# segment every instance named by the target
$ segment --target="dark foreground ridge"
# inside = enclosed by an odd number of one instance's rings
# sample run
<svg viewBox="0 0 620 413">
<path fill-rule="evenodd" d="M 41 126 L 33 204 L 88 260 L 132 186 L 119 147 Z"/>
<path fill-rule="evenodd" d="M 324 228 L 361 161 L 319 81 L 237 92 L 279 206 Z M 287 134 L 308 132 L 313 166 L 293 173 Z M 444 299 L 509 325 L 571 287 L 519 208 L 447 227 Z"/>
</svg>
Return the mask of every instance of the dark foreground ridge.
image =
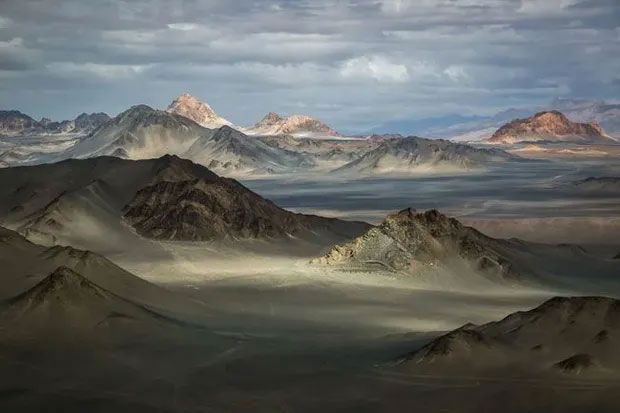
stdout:
<svg viewBox="0 0 620 413">
<path fill-rule="evenodd" d="M 478 369 L 507 369 L 514 367 L 531 371 L 543 371 L 551 369 L 576 374 L 600 368 L 620 373 L 620 358 L 614 349 L 620 341 L 620 300 L 604 297 L 556 297 L 529 311 L 513 313 L 500 321 L 488 323 L 480 326 L 467 325 L 443 335 L 400 359 L 401 365 L 410 367 L 419 366 L 423 367 L 436 366 L 446 368 L 459 368 L 466 366 Z"/>
<path fill-rule="evenodd" d="M 73 224 L 70 218 L 78 212 L 85 213 L 92 219 L 120 222 L 124 218 L 141 236 L 158 239 L 192 241 L 223 239 L 287 237 L 308 234 L 329 234 L 351 239 L 372 227 L 363 222 L 351 222 L 289 212 L 253 192 L 235 180 L 219 176 L 207 168 L 176 156 L 166 155 L 159 158 L 138 161 L 107 157 L 98 157 L 81 160 L 68 160 L 53 164 L 0 169 L 0 182 L 5 190 L 0 195 L 0 217 L 5 222 L 18 224 L 20 232 L 56 242 L 57 234 L 70 229 Z"/>
</svg>

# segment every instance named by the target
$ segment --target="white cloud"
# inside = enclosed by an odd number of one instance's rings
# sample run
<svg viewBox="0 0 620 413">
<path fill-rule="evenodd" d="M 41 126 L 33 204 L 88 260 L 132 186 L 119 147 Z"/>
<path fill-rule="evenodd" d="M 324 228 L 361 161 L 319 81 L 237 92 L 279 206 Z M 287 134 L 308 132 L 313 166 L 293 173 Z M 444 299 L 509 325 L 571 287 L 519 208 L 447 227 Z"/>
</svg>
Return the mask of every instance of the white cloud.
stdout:
<svg viewBox="0 0 620 413">
<path fill-rule="evenodd" d="M 135 77 L 145 71 L 149 67 L 146 65 L 114 65 L 91 63 L 56 62 L 45 65 L 49 71 L 58 76 L 65 77 L 69 77 L 78 75 L 94 76 L 106 80 L 117 80 Z"/>
<path fill-rule="evenodd" d="M 7 28 L 10 24 L 11 23 L 10 19 L 6 18 L 7 17 L 0 16 L 0 29 Z"/>
<path fill-rule="evenodd" d="M 199 26 L 199 25 L 192 23 L 171 23 L 167 25 L 168 29 L 183 31 L 189 31 L 196 30 Z"/>
<path fill-rule="evenodd" d="M 462 66 L 454 65 L 447 67 L 443 72 L 449 79 L 455 82 L 458 82 L 464 80 L 468 78 L 468 76 L 465 70 Z"/>
<path fill-rule="evenodd" d="M 23 47 L 24 43 L 23 39 L 18 37 L 17 37 L 7 41 L 0 41 L 0 49 L 19 49 Z"/>
<path fill-rule="evenodd" d="M 545 0 L 521 0 L 521 5 L 518 11 L 522 13 L 531 14 L 538 14 L 542 13 L 547 14 L 557 14 L 562 13 L 564 9 L 577 4 L 583 0 L 557 0 L 553 1 Z"/>
<path fill-rule="evenodd" d="M 397 82 L 395 83 L 407 82 L 410 78 L 408 69 L 405 65 L 393 63 L 385 58 L 378 56 L 362 56 L 347 60 L 342 65 L 340 69 L 341 76 L 348 78 L 370 78 L 380 82 Z"/>
</svg>

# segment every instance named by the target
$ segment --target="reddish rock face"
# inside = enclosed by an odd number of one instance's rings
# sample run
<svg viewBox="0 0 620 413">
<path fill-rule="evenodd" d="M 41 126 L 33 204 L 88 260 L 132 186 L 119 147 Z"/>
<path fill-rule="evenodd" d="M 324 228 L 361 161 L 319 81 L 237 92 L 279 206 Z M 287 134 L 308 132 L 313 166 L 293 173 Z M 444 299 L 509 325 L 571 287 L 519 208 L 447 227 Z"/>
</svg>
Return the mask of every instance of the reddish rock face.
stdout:
<svg viewBox="0 0 620 413">
<path fill-rule="evenodd" d="M 286 117 L 282 117 L 276 113 L 271 112 L 251 128 L 255 134 L 276 135 L 292 134 L 317 133 L 335 137 L 340 136 L 336 131 L 320 121 L 305 115 L 293 115 Z"/>
<path fill-rule="evenodd" d="M 571 122 L 563 113 L 556 111 L 540 112 L 529 118 L 514 120 L 498 129 L 487 141 L 489 143 L 509 144 L 514 143 L 532 141 L 558 141 L 592 143 L 612 141 L 597 123 L 579 123 Z"/>
<path fill-rule="evenodd" d="M 211 128 L 218 128 L 225 125 L 231 126 L 230 122 L 216 114 L 210 106 L 206 102 L 202 102 L 188 94 L 183 94 L 174 100 L 168 107 L 167 112 L 185 117 L 190 119 L 204 127 Z"/>
</svg>

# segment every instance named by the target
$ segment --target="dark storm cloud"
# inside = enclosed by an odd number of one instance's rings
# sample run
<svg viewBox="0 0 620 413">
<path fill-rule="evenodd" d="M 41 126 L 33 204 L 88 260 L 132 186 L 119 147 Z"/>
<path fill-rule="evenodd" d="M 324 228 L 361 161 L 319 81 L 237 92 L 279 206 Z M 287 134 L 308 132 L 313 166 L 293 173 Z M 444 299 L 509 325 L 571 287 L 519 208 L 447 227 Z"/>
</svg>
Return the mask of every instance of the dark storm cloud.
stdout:
<svg viewBox="0 0 620 413">
<path fill-rule="evenodd" d="M 187 91 L 207 100 L 223 115 L 238 124 L 251 124 L 267 110 L 310 113 L 341 128 L 361 130 L 385 119 L 436 115 L 444 113 L 488 113 L 510 106 L 534 105 L 560 95 L 614 99 L 617 95 L 620 64 L 620 4 L 615 0 L 287 0 L 209 1 L 188 0 L 156 1 L 136 0 L 3 0 L 0 10 L 0 95 L 3 108 L 18 108 L 38 116 L 68 117 L 85 110 L 105 110 L 113 114 L 139 102 L 161 107 L 179 93 Z"/>
</svg>

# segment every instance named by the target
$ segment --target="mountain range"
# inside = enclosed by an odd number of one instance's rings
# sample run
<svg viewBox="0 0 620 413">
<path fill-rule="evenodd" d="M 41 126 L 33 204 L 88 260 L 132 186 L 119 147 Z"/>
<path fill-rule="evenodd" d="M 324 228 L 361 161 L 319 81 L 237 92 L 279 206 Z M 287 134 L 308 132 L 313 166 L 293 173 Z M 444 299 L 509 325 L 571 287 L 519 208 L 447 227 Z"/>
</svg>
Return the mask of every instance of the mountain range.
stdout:
<svg viewBox="0 0 620 413">
<path fill-rule="evenodd" d="M 35 152 L 42 146 L 35 141 L 22 139 L 22 143 L 11 142 L 10 149 L 0 154 L 0 161 L 5 166 L 51 162 L 72 158 L 80 159 L 101 156 L 113 156 L 125 159 L 144 159 L 157 158 L 167 154 L 174 154 L 201 164 L 221 174 L 242 177 L 283 173 L 304 173 L 312 171 L 361 172 L 365 174 L 384 173 L 450 173 L 481 169 L 491 162 L 512 160 L 516 157 L 498 150 L 480 149 L 440 140 L 436 141 L 414 137 L 405 139 L 391 135 L 382 136 L 376 135 L 366 139 L 344 139 L 324 124 L 306 117 L 282 118 L 273 114 L 251 131 L 255 135 L 249 135 L 226 124 L 214 129 L 205 128 L 191 118 L 212 126 L 227 123 L 216 116 L 209 106 L 188 95 L 183 95 L 172 104 L 168 111 L 157 110 L 145 105 L 134 106 L 102 124 L 87 134 L 79 137 L 66 150 Z M 44 141 L 47 146 L 54 145 L 56 141 Z M 58 140 L 59 149 L 68 144 Z M 29 150 L 28 142 L 33 142 L 34 150 Z M 304 137 L 307 131 L 314 138 Z"/>
<path fill-rule="evenodd" d="M 611 137 L 620 138 L 620 104 L 612 104 L 602 101 L 583 99 L 556 98 L 545 104 L 529 107 L 508 109 L 489 116 L 472 115 L 468 116 L 456 114 L 429 118 L 400 119 L 384 123 L 373 128 L 362 135 L 368 135 L 378 133 L 399 133 L 405 135 L 413 134 L 433 138 L 442 138 L 456 141 L 471 142 L 480 141 L 490 137 L 501 126 L 517 118 L 528 118 L 539 112 L 557 111 L 561 112 L 573 122 L 586 123 L 596 122 Z"/>
<path fill-rule="evenodd" d="M 46 118 L 37 121 L 25 114 L 15 110 L 8 111 L 0 111 L 0 135 L 11 136 L 47 134 L 85 134 L 89 133 L 111 119 L 106 113 L 82 113 L 74 119 L 57 122 L 52 121 Z"/>
<path fill-rule="evenodd" d="M 211 107 L 188 94 L 184 94 L 175 99 L 165 112 L 143 105 L 134 106 L 110 120 L 105 114 L 81 115 L 73 121 L 58 123 L 46 121 L 38 122 L 18 112 L 2 112 L 2 128 L 12 136 L 8 141 L 0 142 L 0 166 L 29 165 L 75 158 L 114 156 L 126 159 L 149 159 L 171 154 L 192 160 L 226 176 L 244 177 L 288 173 L 321 172 L 375 174 L 448 174 L 484 170 L 498 162 L 512 162 L 518 157 L 497 149 L 482 148 L 440 139 L 430 139 L 392 134 L 345 138 L 324 123 L 304 115 L 282 116 L 272 112 L 251 128 L 239 128 L 215 113 Z M 482 143 L 500 144 L 528 141 L 587 143 L 615 143 L 598 125 L 573 122 L 559 111 L 539 112 L 531 118 L 513 120 L 493 131 L 485 129 L 485 137 L 493 136 Z M 493 122 L 516 115 L 516 111 L 507 111 L 493 118 Z M 564 104 L 568 108 L 583 108 L 584 103 Z M 69 136 L 72 140 L 47 137 L 54 131 L 51 136 Z"/>
</svg>

